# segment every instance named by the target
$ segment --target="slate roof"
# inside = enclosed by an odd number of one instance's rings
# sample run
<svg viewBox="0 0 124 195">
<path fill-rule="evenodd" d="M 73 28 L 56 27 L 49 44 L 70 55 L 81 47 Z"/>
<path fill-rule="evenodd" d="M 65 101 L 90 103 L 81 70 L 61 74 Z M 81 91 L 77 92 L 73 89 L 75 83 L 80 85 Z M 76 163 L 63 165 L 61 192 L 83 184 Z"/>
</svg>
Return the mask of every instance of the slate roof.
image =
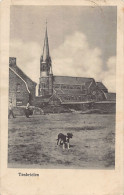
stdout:
<svg viewBox="0 0 124 195">
<path fill-rule="evenodd" d="M 116 101 L 116 93 L 105 93 L 106 99 L 106 100 L 111 101 Z"/>
<path fill-rule="evenodd" d="M 54 76 L 54 84 L 59 84 L 74 85 L 84 85 L 86 88 L 90 86 L 89 85 L 95 80 L 92 78 L 78 77 L 64 76 Z"/>
<path fill-rule="evenodd" d="M 108 90 L 102 82 L 96 82 L 96 84 L 100 90 Z"/>
</svg>

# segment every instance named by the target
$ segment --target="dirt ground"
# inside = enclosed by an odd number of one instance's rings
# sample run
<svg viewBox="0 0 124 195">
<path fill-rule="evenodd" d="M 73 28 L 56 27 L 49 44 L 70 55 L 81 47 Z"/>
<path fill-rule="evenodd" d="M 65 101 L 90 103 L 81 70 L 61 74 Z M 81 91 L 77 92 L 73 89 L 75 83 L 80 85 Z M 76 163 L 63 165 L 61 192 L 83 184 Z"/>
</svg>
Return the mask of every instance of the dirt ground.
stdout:
<svg viewBox="0 0 124 195">
<path fill-rule="evenodd" d="M 62 114 L 35 115 L 33 115 L 30 119 L 23 116 L 13 119 L 9 119 L 8 140 L 8 167 L 23 168 L 63 168 L 70 169 L 68 168 L 85 169 L 113 169 L 115 165 L 115 114 L 108 115 L 92 114 L 67 113 Z M 60 132 L 66 134 L 69 132 L 73 133 L 73 137 L 70 141 L 70 150 L 63 150 L 62 146 L 57 147 L 56 143 L 57 136 Z"/>
</svg>

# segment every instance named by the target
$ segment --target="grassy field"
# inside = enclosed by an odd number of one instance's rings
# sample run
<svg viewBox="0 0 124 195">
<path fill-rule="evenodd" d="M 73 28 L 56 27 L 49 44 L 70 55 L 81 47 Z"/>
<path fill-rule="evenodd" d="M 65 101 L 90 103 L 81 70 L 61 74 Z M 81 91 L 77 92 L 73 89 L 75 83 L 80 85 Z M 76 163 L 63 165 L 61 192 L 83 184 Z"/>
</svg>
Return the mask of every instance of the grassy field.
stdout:
<svg viewBox="0 0 124 195">
<path fill-rule="evenodd" d="M 113 169 L 115 164 L 115 115 L 98 115 L 100 114 L 85 115 L 77 113 L 65 113 L 63 114 L 35 115 L 30 118 L 22 117 L 18 117 L 15 119 L 9 119 L 8 140 L 8 167 L 23 168 L 65 168 L 67 169 L 71 168 L 86 169 Z M 61 146 L 57 147 L 56 142 L 57 136 L 60 132 L 65 134 L 69 132 L 73 133 L 73 139 L 70 140 L 70 150 L 63 150 Z"/>
</svg>

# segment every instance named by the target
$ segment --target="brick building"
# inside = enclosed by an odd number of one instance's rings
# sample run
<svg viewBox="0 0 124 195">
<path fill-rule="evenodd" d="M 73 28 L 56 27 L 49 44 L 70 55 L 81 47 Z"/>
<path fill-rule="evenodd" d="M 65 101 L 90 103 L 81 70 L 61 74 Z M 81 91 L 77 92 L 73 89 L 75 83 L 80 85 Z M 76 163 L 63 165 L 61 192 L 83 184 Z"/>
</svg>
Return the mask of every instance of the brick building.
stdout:
<svg viewBox="0 0 124 195">
<path fill-rule="evenodd" d="M 29 78 L 16 64 L 16 58 L 10 57 L 9 60 L 9 100 L 12 100 L 14 106 L 21 106 L 26 105 L 29 100 L 31 105 L 32 103 L 33 105 L 35 97 L 36 83 Z"/>
</svg>

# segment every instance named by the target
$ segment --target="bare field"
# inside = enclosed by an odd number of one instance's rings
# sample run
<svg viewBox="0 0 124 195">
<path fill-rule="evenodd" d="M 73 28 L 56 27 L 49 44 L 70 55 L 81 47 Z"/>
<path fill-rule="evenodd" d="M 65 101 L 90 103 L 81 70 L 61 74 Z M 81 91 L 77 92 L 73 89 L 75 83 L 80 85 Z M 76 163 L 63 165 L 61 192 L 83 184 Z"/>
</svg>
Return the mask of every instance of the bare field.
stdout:
<svg viewBox="0 0 124 195">
<path fill-rule="evenodd" d="M 35 115 L 30 118 L 22 117 L 18 117 L 15 119 L 9 119 L 8 140 L 8 167 L 19 168 L 63 168 L 70 169 L 68 168 L 89 169 L 113 169 L 115 165 L 115 114 L 111 115 L 87 114 L 86 115 L 75 113 L 65 113 L 63 114 Z M 60 132 L 65 134 L 69 132 L 73 133 L 73 139 L 70 140 L 70 150 L 63 150 L 61 146 L 57 147 L 56 142 L 57 136 Z"/>
</svg>

